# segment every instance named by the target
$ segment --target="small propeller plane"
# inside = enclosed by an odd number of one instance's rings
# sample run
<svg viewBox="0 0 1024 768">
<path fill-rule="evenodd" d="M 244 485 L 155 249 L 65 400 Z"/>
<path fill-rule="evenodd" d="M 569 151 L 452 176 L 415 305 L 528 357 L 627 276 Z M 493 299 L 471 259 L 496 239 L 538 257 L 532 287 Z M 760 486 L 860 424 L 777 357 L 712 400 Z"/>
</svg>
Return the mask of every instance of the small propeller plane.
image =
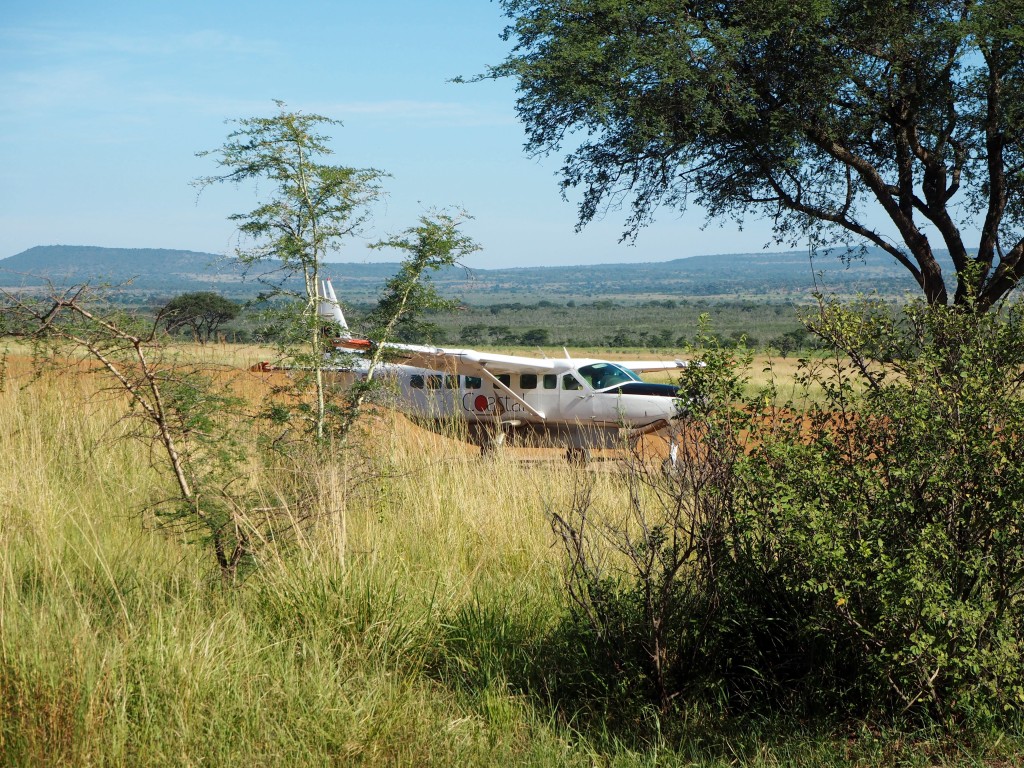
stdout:
<svg viewBox="0 0 1024 768">
<path fill-rule="evenodd" d="M 517 356 L 465 349 L 389 343 L 385 345 L 389 361 L 378 374 L 392 380 L 398 393 L 397 407 L 416 421 L 430 427 L 460 419 L 466 422 L 468 437 L 486 453 L 507 442 L 516 445 L 564 445 L 570 460 L 587 461 L 591 449 L 621 446 L 626 441 L 665 429 L 684 413 L 676 385 L 644 382 L 637 373 L 685 368 L 686 361 L 610 361 L 598 359 L 556 358 Z M 341 331 L 333 343 L 336 350 L 347 355 L 371 350 L 373 342 L 351 335 L 330 280 L 324 280 L 320 287 L 318 313 L 324 323 Z M 339 363 L 338 370 L 365 375 L 366 365 Z"/>
</svg>

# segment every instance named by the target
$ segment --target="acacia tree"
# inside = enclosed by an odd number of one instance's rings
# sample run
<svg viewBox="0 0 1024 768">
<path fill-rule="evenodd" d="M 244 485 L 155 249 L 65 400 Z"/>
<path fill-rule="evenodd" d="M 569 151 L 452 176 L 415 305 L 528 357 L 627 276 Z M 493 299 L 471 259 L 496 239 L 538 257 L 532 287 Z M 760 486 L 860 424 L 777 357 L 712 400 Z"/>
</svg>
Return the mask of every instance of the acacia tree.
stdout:
<svg viewBox="0 0 1024 768">
<path fill-rule="evenodd" d="M 368 205 L 381 194 L 380 180 L 386 175 L 379 171 L 324 164 L 320 160 L 331 153 L 327 137 L 319 131 L 341 122 L 319 115 L 285 111 L 285 104 L 277 100 L 278 114 L 268 118 L 250 118 L 231 121 L 238 126 L 219 149 L 198 154 L 215 156 L 224 173 L 198 179 L 195 183 L 202 188 L 214 183 L 256 180 L 265 197 L 253 211 L 230 216 L 249 243 L 235 251 L 238 258 L 248 266 L 275 258 L 279 263 L 278 278 L 271 283 L 271 295 L 287 295 L 299 301 L 302 307 L 297 324 L 306 350 L 296 356 L 300 364 L 311 371 L 314 393 L 312 428 L 318 438 L 324 438 L 326 418 L 324 367 L 325 340 L 317 315 L 321 268 L 326 255 L 346 238 L 358 232 L 369 216 Z M 290 288 L 287 279 L 298 276 L 301 280 L 301 289 Z"/>
<path fill-rule="evenodd" d="M 503 36 L 515 44 L 510 56 L 487 75 L 518 80 L 517 110 L 528 131 L 527 148 L 539 154 L 570 148 L 561 171 L 563 191 L 582 187 L 579 226 L 622 200 L 632 200 L 624 237 L 634 237 L 660 204 L 685 209 L 690 202 L 703 206 L 711 217 L 768 216 L 773 220 L 778 242 L 873 245 L 886 251 L 913 275 L 929 303 L 968 305 L 984 312 L 1016 286 L 1024 270 L 1024 7 L 1019 0 L 885 0 L 869 3 L 833 0 L 501 0 L 511 24 Z M 935 248 L 948 249 L 956 272 L 956 291 L 949 297 Z"/>
<path fill-rule="evenodd" d="M 0 289 L 0 326 L 31 345 L 39 375 L 66 367 L 66 361 L 83 356 L 98 364 L 90 370 L 104 377 L 125 407 L 123 419 L 131 425 L 128 434 L 152 445 L 152 462 L 172 476 L 176 490 L 172 497 L 155 505 L 161 523 L 199 534 L 200 541 L 210 547 L 225 583 L 234 582 L 240 569 L 251 562 L 261 544 L 275 539 L 296 521 L 293 513 L 258 504 L 241 479 L 252 465 L 246 441 L 237 437 L 242 416 L 240 399 L 231 393 L 231 384 L 204 366 L 184 362 L 172 353 L 160 331 L 164 315 L 146 319 L 110 305 L 108 296 L 86 284 L 60 288 L 50 285 L 42 295 L 19 295 Z"/>
<path fill-rule="evenodd" d="M 210 340 L 219 330 L 223 324 L 237 317 L 240 312 L 239 305 L 214 292 L 204 291 L 184 293 L 170 300 L 161 310 L 160 315 L 163 325 L 170 334 L 184 328 L 189 328 L 201 344 Z"/>
<path fill-rule="evenodd" d="M 440 296 L 430 279 L 431 273 L 444 268 L 461 265 L 463 259 L 480 249 L 479 245 L 459 228 L 471 216 L 462 211 L 454 212 L 441 210 L 421 216 L 418 225 L 407 229 L 402 233 L 374 244 L 374 248 L 395 249 L 405 253 L 400 268 L 387 282 L 377 305 L 366 319 L 373 348 L 368 358 L 365 378 L 350 389 L 347 407 L 344 413 L 342 434 L 345 434 L 375 383 L 376 373 L 392 351 L 390 340 L 406 333 L 415 333 L 419 324 L 417 318 L 424 312 L 455 309 L 457 302 Z"/>
</svg>

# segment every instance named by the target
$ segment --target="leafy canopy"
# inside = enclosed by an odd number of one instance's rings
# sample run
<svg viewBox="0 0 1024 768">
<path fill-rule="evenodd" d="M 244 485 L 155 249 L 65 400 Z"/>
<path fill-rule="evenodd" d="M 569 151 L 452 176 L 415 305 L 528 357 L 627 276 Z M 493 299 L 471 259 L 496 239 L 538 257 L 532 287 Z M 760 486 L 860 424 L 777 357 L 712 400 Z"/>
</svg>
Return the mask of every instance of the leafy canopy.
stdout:
<svg viewBox="0 0 1024 768">
<path fill-rule="evenodd" d="M 381 193 L 380 181 L 385 175 L 381 171 L 326 164 L 321 160 L 332 153 L 322 129 L 341 123 L 321 115 L 286 111 L 284 103 L 277 100 L 278 114 L 272 117 L 255 117 L 230 121 L 237 126 L 219 149 L 198 154 L 215 156 L 223 173 L 198 179 L 195 183 L 202 188 L 214 183 L 258 181 L 261 201 L 255 209 L 228 217 L 238 223 L 247 247 L 238 248 L 235 255 L 248 266 L 273 257 L 281 262 L 281 280 L 269 282 L 273 295 L 282 294 L 292 297 L 302 307 L 287 328 L 300 343 L 287 352 L 293 361 L 311 371 L 315 402 L 311 425 L 319 439 L 324 437 L 327 413 L 323 372 L 327 341 L 320 326 L 318 312 L 321 269 L 328 253 L 340 247 L 344 239 L 357 233 L 370 215 L 369 206 Z M 302 279 L 302 292 L 287 289 L 285 281 L 296 274 Z"/>
<path fill-rule="evenodd" d="M 400 269 L 387 283 L 377 306 L 368 318 L 371 339 L 385 340 L 393 336 L 402 342 L 422 342 L 432 329 L 420 317 L 425 313 L 455 310 L 457 302 L 440 296 L 430 278 L 430 274 L 447 267 L 462 265 L 464 258 L 481 249 L 479 245 L 460 229 L 463 223 L 472 218 L 467 212 L 439 210 L 420 217 L 418 225 L 407 229 L 400 234 L 374 244 L 372 247 L 395 249 L 405 253 Z"/>
<path fill-rule="evenodd" d="M 185 328 L 189 329 L 202 344 L 208 341 L 217 333 L 223 324 L 236 318 L 241 310 L 239 305 L 214 292 L 203 291 L 184 293 L 170 300 L 160 311 L 160 321 L 169 333 L 173 333 Z"/>
<path fill-rule="evenodd" d="M 518 84 L 517 110 L 528 131 L 527 147 L 540 154 L 568 149 L 561 173 L 563 190 L 582 188 L 579 225 L 627 199 L 632 203 L 624 237 L 634 237 L 660 204 L 684 209 L 693 201 L 714 217 L 768 216 L 774 223 L 778 242 L 874 245 L 887 251 L 915 277 L 929 303 L 966 303 L 972 293 L 983 312 L 1014 287 L 1024 271 L 1024 59 L 1024 4 L 1019 0 L 963 0 L 854 2 L 850 0 L 689 0 L 501 0 L 511 23 L 504 36 L 516 44 L 506 61 L 488 71 L 490 77 L 513 77 Z M 956 272 L 956 292 L 950 297 L 933 248 L 949 249 Z"/>
<path fill-rule="evenodd" d="M 380 182 L 387 175 L 375 169 L 360 169 L 323 163 L 322 159 L 332 154 L 328 137 L 321 132 L 324 127 L 341 126 L 340 122 L 321 115 L 286 111 L 284 103 L 277 100 L 278 114 L 272 117 L 255 117 L 230 121 L 237 126 L 218 150 L 196 153 L 201 157 L 213 155 L 223 170 L 221 174 L 197 179 L 195 184 L 201 188 L 217 183 L 254 181 L 260 183 L 261 203 L 251 211 L 230 216 L 249 240 L 247 248 L 241 248 L 235 253 L 243 263 L 251 264 L 271 257 L 280 260 L 288 275 L 298 273 L 306 279 L 305 292 L 299 298 L 315 300 L 317 270 L 328 252 L 339 247 L 345 238 L 357 233 L 369 217 L 369 205 L 382 194 Z"/>
</svg>

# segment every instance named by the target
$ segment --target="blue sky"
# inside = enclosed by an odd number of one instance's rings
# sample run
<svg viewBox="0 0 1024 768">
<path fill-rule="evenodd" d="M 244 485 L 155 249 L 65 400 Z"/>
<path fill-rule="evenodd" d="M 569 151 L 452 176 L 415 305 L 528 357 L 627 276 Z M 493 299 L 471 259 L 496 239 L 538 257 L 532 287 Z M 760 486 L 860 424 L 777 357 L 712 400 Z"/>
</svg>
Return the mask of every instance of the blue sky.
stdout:
<svg viewBox="0 0 1024 768">
<path fill-rule="evenodd" d="M 482 268 L 665 260 L 700 254 L 759 250 L 769 240 L 768 227 L 753 221 L 742 233 L 733 224 L 704 226 L 700 212 L 663 211 L 633 246 L 617 244 L 623 217 L 614 213 L 575 234 L 576 206 L 560 198 L 556 175 L 560 158 L 533 159 L 523 151 L 524 131 L 515 116 L 512 82 L 450 83 L 451 77 L 475 75 L 504 57 L 508 47 L 499 37 L 504 21 L 497 5 L 487 0 L 414 0 L 251 2 L 82 2 L 5 0 L 0 23 L 0 259 L 41 244 L 176 248 L 227 254 L 234 245 L 234 229 L 227 216 L 254 208 L 253 190 L 223 185 L 198 195 L 189 181 L 216 171 L 212 160 L 194 154 L 220 145 L 230 130 L 225 119 L 274 114 L 273 99 L 284 100 L 291 109 L 324 114 L 345 124 L 333 132 L 334 163 L 389 171 L 386 201 L 375 209 L 370 229 L 332 258 L 343 261 L 396 260 L 396 254 L 368 251 L 366 243 L 409 226 L 430 207 L 460 206 L 475 217 L 467 228 L 483 248 L 470 265 Z"/>
</svg>

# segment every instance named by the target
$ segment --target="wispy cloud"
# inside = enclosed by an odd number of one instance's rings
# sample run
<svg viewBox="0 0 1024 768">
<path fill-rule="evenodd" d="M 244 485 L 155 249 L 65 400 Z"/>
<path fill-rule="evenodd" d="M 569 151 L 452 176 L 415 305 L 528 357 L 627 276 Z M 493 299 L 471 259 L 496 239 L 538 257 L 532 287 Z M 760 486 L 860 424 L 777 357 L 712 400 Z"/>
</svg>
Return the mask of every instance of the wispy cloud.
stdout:
<svg viewBox="0 0 1024 768">
<path fill-rule="evenodd" d="M 29 111 L 48 108 L 55 105 L 67 105 L 95 99 L 105 88 L 106 78 L 102 72 L 89 68 L 69 66 L 47 66 L 34 69 L 28 69 L 7 73 L 0 81 L 0 100 L 7 109 Z"/>
<path fill-rule="evenodd" d="M 331 102 L 314 105 L 315 111 L 344 119 L 348 116 L 362 116 L 392 120 L 428 122 L 438 124 L 466 126 L 503 125 L 516 123 L 515 118 L 507 109 L 506 105 L 490 107 L 484 105 L 450 101 L 388 100 L 374 101 Z"/>
<path fill-rule="evenodd" d="M 279 51 L 279 45 L 270 39 L 252 39 L 216 30 L 199 30 L 183 33 L 152 35 L 98 34 L 91 30 L 86 31 L 61 27 L 59 23 L 42 26 L 0 29 L 0 43 L 10 50 L 19 50 L 24 57 L 73 58 L 100 54 L 150 57 L 184 55 L 199 53 L 214 53 L 234 55 L 268 55 Z"/>
<path fill-rule="evenodd" d="M 0 102 L 9 119 L 0 122 L 27 122 L 32 115 L 42 115 L 50 111 L 62 115 L 78 115 L 101 107 L 121 109 L 195 99 L 196 88 L 189 87 L 188 78 L 175 79 L 175 73 L 198 61 L 227 70 L 238 64 L 219 60 L 234 57 L 245 59 L 257 56 L 262 60 L 272 59 L 279 47 L 273 41 L 249 39 L 213 30 L 198 30 L 183 34 L 134 36 L 67 30 L 55 23 L 38 27 L 0 28 L 0 48 L 6 52 L 0 59 Z"/>
</svg>

